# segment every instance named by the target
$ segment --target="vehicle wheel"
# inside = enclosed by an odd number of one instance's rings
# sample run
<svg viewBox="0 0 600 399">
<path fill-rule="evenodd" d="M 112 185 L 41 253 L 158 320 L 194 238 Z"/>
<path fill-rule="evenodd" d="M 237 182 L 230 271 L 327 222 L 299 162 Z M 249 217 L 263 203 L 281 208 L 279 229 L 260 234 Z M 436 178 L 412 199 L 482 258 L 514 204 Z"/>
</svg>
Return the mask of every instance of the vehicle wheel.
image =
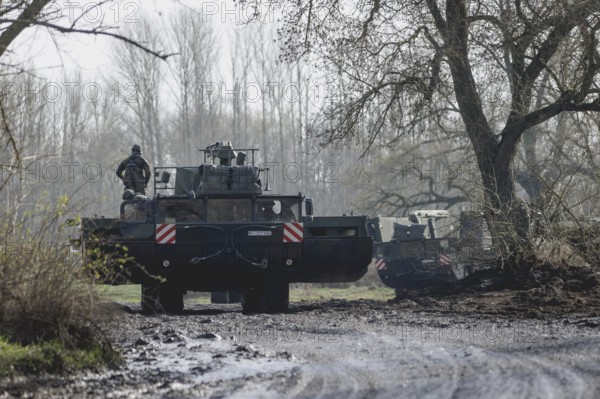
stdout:
<svg viewBox="0 0 600 399">
<path fill-rule="evenodd" d="M 159 303 L 162 312 L 167 313 L 178 313 L 182 311 L 184 307 L 184 303 L 183 298 L 184 293 L 183 290 L 173 285 L 174 284 L 165 283 L 160 285 L 159 294 Z"/>
<path fill-rule="evenodd" d="M 263 288 L 250 288 L 243 291 L 241 298 L 242 309 L 244 314 L 253 313 L 261 313 L 263 306 L 262 307 L 265 292 Z"/>
<path fill-rule="evenodd" d="M 218 304 L 230 303 L 229 292 L 230 291 L 213 291 L 215 292 L 211 292 L 211 303 Z"/>
<path fill-rule="evenodd" d="M 289 282 L 272 276 L 267 283 L 259 287 L 251 288 L 244 291 L 242 297 L 242 307 L 244 313 L 274 313 L 287 312 L 289 308 Z"/>
<path fill-rule="evenodd" d="M 265 290 L 264 301 L 264 308 L 265 312 L 270 313 L 280 313 L 287 312 L 289 308 L 289 283 L 281 281 L 274 281 L 267 284 L 267 289 Z"/>
<path fill-rule="evenodd" d="M 159 287 L 158 283 L 149 283 L 141 285 L 141 302 L 142 312 L 148 314 L 155 313 L 159 311 Z"/>
</svg>

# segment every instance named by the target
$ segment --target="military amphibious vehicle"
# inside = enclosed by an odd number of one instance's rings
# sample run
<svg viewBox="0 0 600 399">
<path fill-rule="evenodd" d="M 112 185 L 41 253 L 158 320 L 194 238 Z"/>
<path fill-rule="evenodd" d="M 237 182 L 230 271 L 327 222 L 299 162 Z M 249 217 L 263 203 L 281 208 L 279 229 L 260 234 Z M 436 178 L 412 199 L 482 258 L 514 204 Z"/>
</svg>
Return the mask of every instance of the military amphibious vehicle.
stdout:
<svg viewBox="0 0 600 399">
<path fill-rule="evenodd" d="M 244 312 L 280 312 L 289 309 L 289 282 L 349 282 L 358 280 L 365 274 L 372 257 L 373 242 L 367 230 L 368 216 L 313 216 L 313 202 L 300 193 L 293 195 L 269 195 L 267 170 L 255 165 L 255 154 L 259 149 L 234 149 L 230 142 L 220 142 L 203 149 L 204 163 L 194 167 L 155 167 L 154 172 L 154 194 L 151 198 L 136 196 L 121 203 L 119 218 L 82 218 L 80 225 L 81 236 L 73 241 L 80 244 L 88 260 L 102 258 L 103 270 L 94 272 L 110 284 L 132 283 L 141 284 L 141 306 L 145 312 L 180 312 L 184 307 L 183 299 L 185 291 L 241 292 Z"/>
<path fill-rule="evenodd" d="M 369 220 L 369 227 L 375 241 L 374 248 L 375 266 L 382 281 L 386 285 L 397 290 L 433 287 L 446 282 L 454 281 L 465 277 L 467 269 L 463 263 L 457 261 L 456 249 L 450 246 L 449 238 L 441 234 L 436 225 L 436 221 L 448 218 L 449 214 L 444 210 L 421 210 L 413 213 L 406 217 L 377 217 Z"/>
</svg>

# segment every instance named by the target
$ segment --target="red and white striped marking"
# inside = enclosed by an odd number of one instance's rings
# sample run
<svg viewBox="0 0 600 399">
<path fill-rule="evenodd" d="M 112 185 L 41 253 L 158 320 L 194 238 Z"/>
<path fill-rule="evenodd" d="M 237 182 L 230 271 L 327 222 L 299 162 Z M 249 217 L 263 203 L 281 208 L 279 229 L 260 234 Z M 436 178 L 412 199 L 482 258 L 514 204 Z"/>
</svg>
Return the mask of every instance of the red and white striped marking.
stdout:
<svg viewBox="0 0 600 399">
<path fill-rule="evenodd" d="M 296 242 L 303 242 L 303 223 L 297 222 L 289 222 L 283 224 L 283 243 Z"/>
<path fill-rule="evenodd" d="M 156 232 L 156 244 L 174 244 L 176 241 L 176 224 L 157 224 L 155 232 Z"/>
<path fill-rule="evenodd" d="M 439 261 L 441 265 L 449 265 L 451 264 L 451 260 L 449 256 L 445 254 L 440 254 L 439 257 Z"/>
<path fill-rule="evenodd" d="M 376 269 L 379 270 L 385 270 L 387 269 L 386 264 L 384 260 L 385 259 L 376 259 L 375 264 Z"/>
</svg>

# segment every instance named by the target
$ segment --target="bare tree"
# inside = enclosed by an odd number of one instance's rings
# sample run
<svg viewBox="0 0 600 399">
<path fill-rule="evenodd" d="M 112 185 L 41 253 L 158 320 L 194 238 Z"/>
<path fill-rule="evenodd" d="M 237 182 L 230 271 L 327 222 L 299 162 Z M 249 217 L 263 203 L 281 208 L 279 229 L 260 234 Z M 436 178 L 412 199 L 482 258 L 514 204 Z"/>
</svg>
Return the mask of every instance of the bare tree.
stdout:
<svg viewBox="0 0 600 399">
<path fill-rule="evenodd" d="M 597 46 L 600 10 L 600 2 L 593 0 L 561 0 L 538 2 L 526 0 L 436 0 L 396 2 L 381 0 L 360 3 L 350 8 L 339 1 L 310 0 L 306 2 L 285 2 L 287 26 L 283 29 L 288 57 L 293 59 L 310 52 L 319 57 L 327 71 L 343 75 L 343 85 L 337 85 L 340 99 L 324 112 L 321 120 L 313 124 L 312 131 L 324 144 L 353 140 L 368 149 L 379 141 L 394 144 L 402 135 L 415 131 L 423 120 L 452 120 L 455 114 L 461 118 L 480 172 L 487 212 L 486 217 L 496 243 L 506 257 L 516 260 L 518 252 L 529 246 L 525 210 L 516 196 L 512 164 L 521 138 L 527 130 L 564 112 L 600 111 L 597 82 L 600 68 Z M 538 105 L 534 100 L 535 91 L 544 84 L 548 102 Z"/>
<path fill-rule="evenodd" d="M 7 184 L 15 173 L 21 175 L 29 162 L 39 160 L 38 153 L 56 154 L 65 151 L 73 154 L 74 134 L 82 126 L 80 102 L 70 103 L 71 109 L 65 108 L 63 116 L 65 133 L 50 129 L 52 121 L 55 128 L 61 124 L 57 121 L 58 113 L 46 112 L 53 105 L 39 96 L 44 94 L 39 89 L 40 79 L 31 72 L 32 66 L 17 63 L 10 59 L 16 42 L 23 32 L 30 28 L 36 27 L 46 29 L 53 33 L 87 34 L 111 37 L 161 59 L 166 59 L 170 56 L 115 31 L 116 27 L 106 24 L 104 19 L 86 18 L 88 12 L 94 13 L 110 1 L 101 1 L 89 7 L 84 7 L 77 16 L 72 8 L 80 3 L 64 3 L 53 0 L 10 0 L 0 3 L 0 56 L 4 86 L 0 98 L 0 143 L 5 151 L 2 157 L 2 180 L 0 184 L 0 190 L 8 188 Z M 23 89 L 34 92 L 26 98 L 20 95 Z M 21 196 L 16 193 L 14 205 L 20 201 Z M 6 193 L 7 198 L 15 194 L 13 189 L 11 193 Z M 62 145 L 58 145 L 59 138 L 63 140 Z M 48 132 L 53 133 L 53 137 L 49 137 Z M 29 154 L 23 155 L 24 149 Z"/>
<path fill-rule="evenodd" d="M 74 33 L 98 35 L 116 38 L 162 59 L 166 59 L 171 55 L 153 50 L 142 43 L 115 32 L 113 26 L 105 25 L 103 19 L 98 23 L 87 23 L 86 14 L 97 12 L 105 4 L 110 3 L 110 0 L 103 0 L 96 3 L 91 7 L 84 8 L 81 14 L 75 15 L 74 8 L 69 8 L 80 4 L 78 3 L 64 3 L 54 0 L 10 0 L 0 4 L 0 59 L 6 54 L 10 46 L 21 33 L 28 28 L 37 26 L 61 33 Z M 95 22 L 96 18 L 87 18 Z"/>
<path fill-rule="evenodd" d="M 362 158 L 369 164 L 355 187 L 356 195 L 354 200 L 359 208 L 371 214 L 378 214 L 402 216 L 408 215 L 409 211 L 421 208 L 452 209 L 456 210 L 471 201 L 478 202 L 473 193 L 478 192 L 474 177 L 477 171 L 469 168 L 472 162 L 464 162 L 467 151 L 465 140 L 459 140 L 465 133 L 459 129 L 453 132 L 438 132 L 428 140 L 421 138 L 415 143 L 408 137 L 396 148 L 381 151 Z M 442 136 L 449 141 L 454 141 L 453 146 L 440 140 Z"/>
<path fill-rule="evenodd" d="M 218 54 L 214 29 L 210 23 L 206 22 L 200 13 L 193 13 L 189 10 L 184 10 L 174 15 L 169 27 L 170 37 L 177 49 L 177 56 L 172 59 L 171 67 L 174 77 L 173 90 L 177 107 L 177 113 L 173 126 L 173 137 L 180 137 L 174 142 L 178 144 L 172 150 L 177 156 L 178 162 L 189 164 L 197 161 L 197 149 L 207 138 L 207 132 L 209 125 L 209 119 L 213 110 L 205 92 L 208 85 L 212 85 L 213 71 L 217 63 Z"/>
<path fill-rule="evenodd" d="M 161 121 L 161 89 L 163 70 L 163 66 L 157 58 L 141 51 L 124 43 L 116 43 L 113 55 L 123 82 L 122 102 L 129 107 L 133 117 L 128 120 L 130 128 L 150 156 L 149 158 L 158 165 L 164 165 L 163 135 Z M 139 41 L 158 45 L 160 38 L 160 32 L 154 28 L 152 23 L 148 18 L 143 18 L 133 27 L 128 27 L 129 35 Z M 123 146 L 128 146 L 133 143 L 128 142 Z"/>
</svg>

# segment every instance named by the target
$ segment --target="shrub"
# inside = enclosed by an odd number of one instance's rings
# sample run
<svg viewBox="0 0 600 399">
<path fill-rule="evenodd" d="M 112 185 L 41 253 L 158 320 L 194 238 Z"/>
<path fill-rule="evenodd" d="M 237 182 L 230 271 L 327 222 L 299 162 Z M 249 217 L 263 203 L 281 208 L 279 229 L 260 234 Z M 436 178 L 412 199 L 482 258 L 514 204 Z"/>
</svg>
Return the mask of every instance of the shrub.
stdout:
<svg viewBox="0 0 600 399">
<path fill-rule="evenodd" d="M 21 214 L 19 219 L 13 218 L 11 223 L 3 225 L 0 231 L 0 335 L 6 338 L 9 342 L 24 345 L 45 343 L 46 355 L 59 356 L 63 352 L 51 349 L 58 344 L 66 349 L 87 351 L 100 353 L 107 363 L 111 363 L 115 354 L 110 345 L 104 338 L 95 320 L 96 308 L 99 303 L 91 282 L 82 271 L 78 257 L 70 253 L 63 227 L 59 223 L 63 216 L 67 201 L 62 201 L 54 207 Z M 54 361 L 48 364 L 59 364 Z"/>
</svg>

